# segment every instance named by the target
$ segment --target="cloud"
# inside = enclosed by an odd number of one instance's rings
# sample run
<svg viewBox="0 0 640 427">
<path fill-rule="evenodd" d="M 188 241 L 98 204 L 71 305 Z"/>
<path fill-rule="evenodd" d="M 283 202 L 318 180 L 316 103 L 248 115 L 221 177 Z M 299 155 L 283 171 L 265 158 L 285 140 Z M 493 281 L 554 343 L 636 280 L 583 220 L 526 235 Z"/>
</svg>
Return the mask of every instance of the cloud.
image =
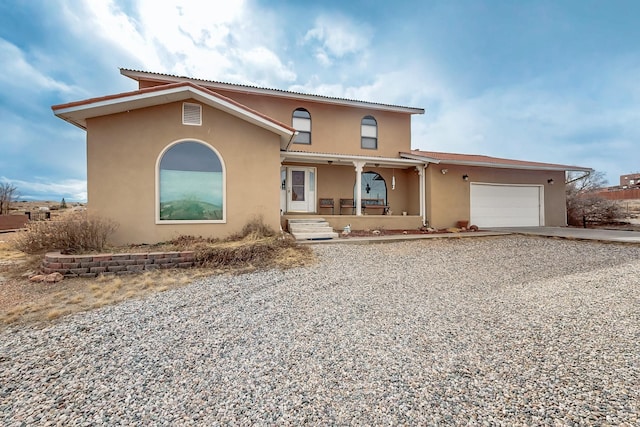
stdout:
<svg viewBox="0 0 640 427">
<path fill-rule="evenodd" d="M 39 91 L 49 91 L 67 93 L 74 93 L 82 92 L 77 88 L 55 79 L 45 74 L 35 66 L 29 63 L 24 52 L 14 44 L 2 38 L 0 38 L 0 77 L 0 83 L 6 88 L 25 90 L 30 92 Z"/>
<path fill-rule="evenodd" d="M 43 177 L 36 177 L 36 181 L 29 181 L 10 179 L 4 176 L 0 176 L 0 182 L 12 184 L 17 187 L 18 198 L 22 199 L 39 200 L 56 200 L 64 198 L 69 201 L 87 201 L 87 190 L 86 181 L 82 180 L 68 179 L 61 180 L 56 182 Z"/>
<path fill-rule="evenodd" d="M 453 96 L 449 92 L 447 82 L 435 72 L 427 68 L 420 62 L 413 62 L 407 61 L 400 70 L 379 68 L 376 73 L 372 74 L 366 79 L 357 79 L 350 81 L 330 83 L 327 76 L 314 75 L 306 83 L 290 85 L 288 89 L 294 91 L 299 92 L 381 103 L 424 108 L 439 104 Z"/>
<path fill-rule="evenodd" d="M 640 115 L 637 100 L 619 105 L 594 103 L 585 98 L 579 90 L 573 93 L 553 91 L 551 87 L 539 87 L 536 82 L 526 82 L 518 85 L 490 88 L 475 97 L 446 99 L 435 116 L 429 117 L 414 132 L 414 147 L 439 151 L 447 151 L 482 154 L 526 160 L 548 162 L 591 167 L 597 170 L 612 171 L 607 178 L 612 182 L 617 182 L 617 173 L 633 169 L 635 160 L 629 157 L 620 159 L 620 153 L 633 152 L 635 143 L 640 137 L 640 130 L 637 125 Z M 598 95 L 600 99 L 607 97 Z"/>
<path fill-rule="evenodd" d="M 263 47 L 257 47 L 247 51 L 238 52 L 238 57 L 243 69 L 249 71 L 248 75 L 266 82 L 271 81 L 280 81 L 291 82 L 296 80 L 296 74 L 288 67 L 283 64 L 275 53 L 268 49 Z"/>
<path fill-rule="evenodd" d="M 103 44 L 111 47 L 105 50 L 117 52 L 130 63 L 116 65 L 192 77 L 241 83 L 276 86 L 283 82 L 288 83 L 297 79 L 291 64 L 281 60 L 278 54 L 282 36 L 276 16 L 244 1 L 221 2 L 201 1 L 186 2 L 174 0 L 160 2 L 149 0 L 139 0 L 132 3 L 123 3 L 114 1 L 98 2 L 86 0 L 82 8 L 66 9 L 67 18 L 77 32 L 93 34 Z M 264 28 L 271 29 L 265 33 Z"/>
<path fill-rule="evenodd" d="M 313 28 L 306 33 L 303 39 L 302 43 L 314 46 L 319 43 L 315 48 L 315 57 L 322 65 L 327 66 L 332 64 L 334 58 L 342 58 L 349 55 L 361 54 L 365 53 L 373 36 L 373 31 L 369 25 L 355 22 L 347 17 L 336 14 L 331 15 L 322 15 L 317 18 Z"/>
</svg>

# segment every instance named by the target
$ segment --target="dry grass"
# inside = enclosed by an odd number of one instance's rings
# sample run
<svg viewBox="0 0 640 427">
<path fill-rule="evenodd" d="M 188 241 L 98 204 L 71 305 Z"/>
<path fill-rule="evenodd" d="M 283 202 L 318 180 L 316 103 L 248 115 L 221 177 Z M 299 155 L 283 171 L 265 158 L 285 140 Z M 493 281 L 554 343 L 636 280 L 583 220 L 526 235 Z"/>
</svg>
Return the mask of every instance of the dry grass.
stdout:
<svg viewBox="0 0 640 427">
<path fill-rule="evenodd" d="M 14 248 L 10 242 L 4 241 L 1 240 L 3 235 L 0 235 L 0 266 L 3 261 L 8 262 L 22 261 L 26 259 L 26 254 Z"/>
<path fill-rule="evenodd" d="M 43 256 L 30 256 L 12 249 L 8 243 L 0 243 L 0 326 L 18 323 L 48 322 L 70 314 L 94 309 L 134 298 L 142 298 L 152 294 L 186 286 L 199 278 L 219 274 L 239 274 L 267 268 L 289 268 L 306 265 L 315 262 L 312 251 L 306 246 L 299 246 L 292 241 L 275 235 L 265 237 L 263 232 L 254 230 L 245 235 L 234 236 L 242 240 L 222 241 L 184 237 L 160 246 L 168 250 L 195 250 L 197 258 L 204 264 L 202 268 L 149 271 L 136 275 L 114 276 L 101 276 L 91 279 L 67 279 L 54 284 L 28 281 L 28 277 L 37 271 Z"/>
<path fill-rule="evenodd" d="M 632 199 L 628 200 L 620 200 L 616 201 L 620 208 L 624 216 L 623 220 L 624 219 L 640 219 L 640 199 Z"/>
</svg>

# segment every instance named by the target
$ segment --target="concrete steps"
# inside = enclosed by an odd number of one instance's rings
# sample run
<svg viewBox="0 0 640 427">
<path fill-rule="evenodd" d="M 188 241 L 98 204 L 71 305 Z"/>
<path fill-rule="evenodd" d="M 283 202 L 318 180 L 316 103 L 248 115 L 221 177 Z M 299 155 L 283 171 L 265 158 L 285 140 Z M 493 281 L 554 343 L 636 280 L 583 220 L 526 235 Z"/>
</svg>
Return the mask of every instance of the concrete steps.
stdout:
<svg viewBox="0 0 640 427">
<path fill-rule="evenodd" d="M 334 232 L 331 226 L 322 218 L 308 218 L 304 219 L 288 219 L 288 228 L 291 234 L 298 240 L 324 240 L 337 238 L 339 237 L 338 233 Z"/>
</svg>

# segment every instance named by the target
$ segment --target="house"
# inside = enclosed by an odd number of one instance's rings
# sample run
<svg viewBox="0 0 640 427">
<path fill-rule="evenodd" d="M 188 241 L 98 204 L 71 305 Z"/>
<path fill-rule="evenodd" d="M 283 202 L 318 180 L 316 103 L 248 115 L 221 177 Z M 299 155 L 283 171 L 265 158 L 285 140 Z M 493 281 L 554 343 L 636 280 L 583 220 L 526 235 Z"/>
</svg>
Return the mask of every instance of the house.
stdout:
<svg viewBox="0 0 640 427">
<path fill-rule="evenodd" d="M 114 240 L 119 243 L 153 243 L 184 235 L 223 237 L 236 232 L 257 216 L 276 230 L 292 219 L 323 217 L 337 231 L 349 224 L 354 229 L 416 229 L 425 224 L 439 228 L 455 225 L 461 219 L 482 226 L 566 225 L 564 181 L 566 170 L 591 171 L 587 168 L 466 155 L 411 150 L 411 116 L 424 113 L 424 109 L 307 94 L 126 69 L 121 69 L 121 74 L 138 82 L 138 90 L 51 107 L 55 115 L 87 131 L 88 208 L 121 224 Z"/>
<path fill-rule="evenodd" d="M 632 174 L 620 175 L 620 185 L 612 186 L 596 190 L 592 194 L 592 195 L 610 200 L 631 200 L 640 199 L 640 173 L 634 173 Z"/>
<path fill-rule="evenodd" d="M 620 177 L 620 187 L 625 188 L 627 188 L 640 187 L 640 173 L 632 173 L 634 174 L 630 174 L 622 175 Z"/>
</svg>

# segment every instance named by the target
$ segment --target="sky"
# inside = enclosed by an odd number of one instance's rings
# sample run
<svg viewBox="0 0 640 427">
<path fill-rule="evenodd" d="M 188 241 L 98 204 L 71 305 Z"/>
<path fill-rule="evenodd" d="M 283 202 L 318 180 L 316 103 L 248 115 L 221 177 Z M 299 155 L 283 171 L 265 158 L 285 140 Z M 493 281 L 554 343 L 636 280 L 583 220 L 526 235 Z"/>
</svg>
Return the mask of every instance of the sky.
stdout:
<svg viewBox="0 0 640 427">
<path fill-rule="evenodd" d="M 611 185 L 617 185 L 620 175 L 640 171 L 640 37 L 640 1 L 542 0 L 414 0 L 374 1 L 352 0 L 303 1 L 231 0 L 185 1 L 165 0 L 0 0 L 0 182 L 16 185 L 21 200 L 87 200 L 85 132 L 53 115 L 50 106 L 137 89 L 136 82 L 119 74 L 121 67 L 190 77 L 421 108 L 427 112 L 412 118 L 412 148 L 583 166 L 603 172 Z"/>
</svg>

